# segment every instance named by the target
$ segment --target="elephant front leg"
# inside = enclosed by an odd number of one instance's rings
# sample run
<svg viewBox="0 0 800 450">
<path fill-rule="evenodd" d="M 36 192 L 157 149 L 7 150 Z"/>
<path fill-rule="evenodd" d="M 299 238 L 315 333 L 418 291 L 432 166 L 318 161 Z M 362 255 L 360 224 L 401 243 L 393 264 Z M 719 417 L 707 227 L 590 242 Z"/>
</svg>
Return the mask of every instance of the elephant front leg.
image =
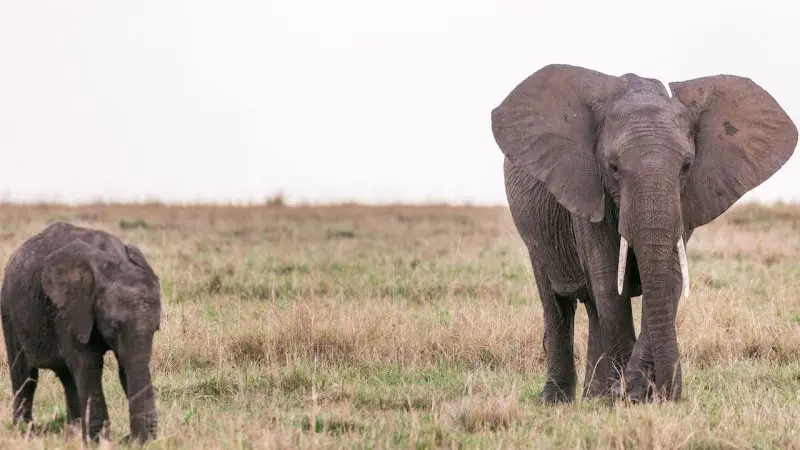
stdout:
<svg viewBox="0 0 800 450">
<path fill-rule="evenodd" d="M 574 399 L 576 384 L 576 374 L 574 362 L 574 315 L 576 307 L 576 300 L 558 296 L 552 289 L 550 282 L 540 269 L 534 267 L 534 272 L 544 315 L 544 344 L 547 362 L 547 378 L 541 396 L 543 402 L 550 403 L 570 402 Z"/>
<path fill-rule="evenodd" d="M 608 353 L 607 348 L 603 340 L 603 331 L 600 325 L 600 317 L 597 311 L 597 307 L 591 298 L 584 301 L 584 304 L 589 324 L 589 329 L 588 338 L 586 344 L 586 371 L 583 382 L 583 397 L 587 398 L 602 397 L 607 395 L 609 391 L 613 376 L 611 369 L 610 359 L 611 357 Z"/>
<path fill-rule="evenodd" d="M 643 324 L 641 332 L 624 372 L 624 376 L 614 384 L 613 391 L 618 397 L 622 397 L 634 403 L 646 402 L 652 398 L 653 387 L 655 386 L 654 359 L 646 326 Z"/>
<path fill-rule="evenodd" d="M 109 421 L 106 403 L 102 386 L 102 378 L 103 360 L 102 355 L 83 356 L 77 364 L 72 364 L 71 369 L 75 376 L 81 409 L 82 419 L 81 423 L 83 436 L 96 442 L 102 433 L 107 433 Z M 109 438 L 105 434 L 103 438 Z"/>
<path fill-rule="evenodd" d="M 67 367 L 62 367 L 54 370 L 57 376 L 61 382 L 65 393 L 67 413 L 67 422 L 72 425 L 79 421 L 82 416 L 80 399 L 77 386 L 74 377 Z"/>
<path fill-rule="evenodd" d="M 600 322 L 596 306 L 591 298 L 588 298 L 583 300 L 587 311 L 588 323 L 587 356 L 584 382 L 582 394 L 585 398 L 591 398 L 605 395 L 608 389 L 608 384 L 606 379 L 606 375 L 608 371 L 608 359 L 604 357 L 605 353 L 605 347 L 603 341 L 603 334 L 600 326 Z"/>
<path fill-rule="evenodd" d="M 592 297 L 585 302 L 589 324 L 587 359 L 583 395 L 587 398 L 611 396 L 613 386 L 620 378 L 632 354 L 636 341 L 630 301 L 625 292 L 621 296 L 616 292 L 609 293 L 606 289 L 596 289 Z"/>
</svg>

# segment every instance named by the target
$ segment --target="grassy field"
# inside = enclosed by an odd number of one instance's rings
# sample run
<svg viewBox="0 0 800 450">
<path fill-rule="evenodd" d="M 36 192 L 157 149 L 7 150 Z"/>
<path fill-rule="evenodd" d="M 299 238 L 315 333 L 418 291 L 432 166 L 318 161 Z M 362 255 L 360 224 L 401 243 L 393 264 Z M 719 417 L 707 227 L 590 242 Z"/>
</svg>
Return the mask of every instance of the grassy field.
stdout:
<svg viewBox="0 0 800 450">
<path fill-rule="evenodd" d="M 167 207 L 158 205 L 77 207 L 0 205 L 0 264 L 4 265 L 13 249 L 52 220 L 62 220 L 106 230 L 140 246 L 161 278 L 164 310 L 152 365 L 157 394 L 160 436 L 149 448 L 466 447 L 495 448 L 800 448 L 800 206 L 738 207 L 694 234 L 688 249 L 693 296 L 679 306 L 678 329 L 685 378 L 684 400 L 677 404 L 632 406 L 579 400 L 568 406 L 546 407 L 537 400 L 544 377 L 541 311 L 526 254 L 506 208 L 366 206 L 304 207 Z M 34 410 L 35 422 L 50 431 L 34 438 L 10 426 L 11 392 L 6 359 L 2 354 L 0 372 L 0 448 L 80 448 L 80 440 L 63 433 L 64 392 L 51 372 L 41 374 Z M 116 375 L 116 363 L 109 353 L 104 377 L 114 441 L 128 432 L 127 408 Z M 585 310 L 579 306 L 576 330 L 578 364 L 583 375 L 587 330 Z M 638 322 L 640 301 L 633 300 Z"/>
</svg>

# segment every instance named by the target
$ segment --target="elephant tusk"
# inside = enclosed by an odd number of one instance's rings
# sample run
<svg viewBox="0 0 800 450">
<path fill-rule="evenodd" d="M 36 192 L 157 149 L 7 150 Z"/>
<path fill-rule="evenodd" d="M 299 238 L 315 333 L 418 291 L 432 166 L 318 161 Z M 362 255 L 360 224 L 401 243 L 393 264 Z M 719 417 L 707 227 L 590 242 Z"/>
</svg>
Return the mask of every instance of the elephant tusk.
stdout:
<svg viewBox="0 0 800 450">
<path fill-rule="evenodd" d="M 617 285 L 618 283 L 618 294 L 621 295 L 623 290 L 625 278 L 626 264 L 627 262 L 628 244 L 626 240 L 623 236 L 620 236 L 620 246 L 618 266 Z"/>
<path fill-rule="evenodd" d="M 682 278 L 683 292 L 684 297 L 688 299 L 689 297 L 689 281 L 688 262 L 684 243 L 682 238 L 680 238 L 677 243 L 677 249 L 679 257 L 680 266 Z"/>
</svg>

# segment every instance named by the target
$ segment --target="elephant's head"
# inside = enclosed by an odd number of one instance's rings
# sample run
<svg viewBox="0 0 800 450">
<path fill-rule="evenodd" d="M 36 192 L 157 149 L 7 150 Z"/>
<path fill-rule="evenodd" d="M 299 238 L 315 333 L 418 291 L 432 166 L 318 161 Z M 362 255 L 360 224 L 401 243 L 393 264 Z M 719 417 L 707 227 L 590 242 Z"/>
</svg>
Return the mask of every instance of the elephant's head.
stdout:
<svg viewBox="0 0 800 450">
<path fill-rule="evenodd" d="M 45 260 L 42 275 L 43 290 L 56 306 L 58 315 L 67 323 L 73 338 L 85 345 L 100 336 L 115 353 L 120 366 L 121 382 L 128 397 L 132 437 L 142 441 L 155 437 L 157 430 L 157 415 L 149 365 L 152 351 L 154 333 L 159 329 L 161 306 L 159 279 L 136 246 L 129 244 L 124 246 L 124 255 L 117 251 L 105 251 L 92 246 L 81 240 L 75 240 L 49 255 Z"/>
<path fill-rule="evenodd" d="M 621 237 L 620 274 L 624 274 L 628 242 L 636 256 L 656 369 L 656 384 L 670 393 L 672 372 L 678 359 L 674 323 L 675 313 L 671 298 L 677 299 L 680 283 L 671 282 L 676 259 L 680 259 L 684 290 L 688 295 L 688 275 L 683 238 L 691 230 L 716 218 L 747 192 L 766 180 L 789 159 L 798 141 L 797 128 L 775 100 L 749 78 L 721 75 L 670 84 L 671 98 L 659 81 L 630 74 L 616 77 L 569 65 L 548 65 L 522 81 L 492 113 L 492 128 L 497 144 L 508 159 L 544 184 L 564 208 L 593 222 L 616 220 Z"/>
</svg>

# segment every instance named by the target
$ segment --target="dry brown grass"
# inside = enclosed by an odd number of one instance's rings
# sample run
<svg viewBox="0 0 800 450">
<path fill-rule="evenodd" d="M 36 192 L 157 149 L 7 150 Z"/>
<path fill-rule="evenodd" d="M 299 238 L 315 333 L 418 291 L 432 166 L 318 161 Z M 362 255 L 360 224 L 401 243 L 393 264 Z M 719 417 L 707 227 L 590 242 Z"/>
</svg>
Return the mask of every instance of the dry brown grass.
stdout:
<svg viewBox="0 0 800 450">
<path fill-rule="evenodd" d="M 505 208 L 382 206 L 287 207 L 272 199 L 263 205 L 243 207 L 136 205 L 96 205 L 70 208 L 50 205 L 0 206 L 0 265 L 17 245 L 54 219 L 108 230 L 139 245 L 161 277 L 164 306 L 162 329 L 157 335 L 153 365 L 162 433 L 152 448 L 379 447 L 692 448 L 800 448 L 800 320 L 800 206 L 738 207 L 695 234 L 688 248 L 693 283 L 691 299 L 681 303 L 677 325 L 685 375 L 684 400 L 678 404 L 631 406 L 579 400 L 573 405 L 545 408 L 536 398 L 544 377 L 541 311 L 526 254 Z M 41 377 L 35 408 L 36 422 L 53 431 L 29 440 L 19 430 L 0 430 L 0 447 L 80 447 L 76 439 L 63 440 L 63 392 L 51 373 Z M 113 360 L 109 355 L 105 386 L 112 417 L 112 435 L 117 439 L 127 432 L 127 415 Z M 8 423 L 11 395 L 5 358 L 0 356 L 0 418 Z M 585 315 L 581 307 L 576 328 L 578 366 L 582 369 L 587 331 Z"/>
</svg>

